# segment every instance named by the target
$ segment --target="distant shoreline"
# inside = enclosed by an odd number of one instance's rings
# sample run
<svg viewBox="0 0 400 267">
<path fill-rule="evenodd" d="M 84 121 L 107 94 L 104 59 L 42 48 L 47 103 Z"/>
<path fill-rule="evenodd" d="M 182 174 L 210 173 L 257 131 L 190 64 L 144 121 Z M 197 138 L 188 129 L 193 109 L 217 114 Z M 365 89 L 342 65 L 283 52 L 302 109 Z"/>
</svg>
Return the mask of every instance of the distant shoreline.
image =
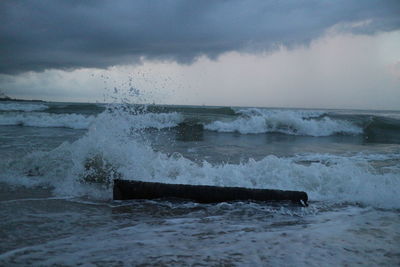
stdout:
<svg viewBox="0 0 400 267">
<path fill-rule="evenodd" d="M 29 100 L 19 99 L 7 97 L 0 97 L 0 101 L 8 101 L 23 102 L 45 102 L 47 101 L 39 100 Z"/>
</svg>

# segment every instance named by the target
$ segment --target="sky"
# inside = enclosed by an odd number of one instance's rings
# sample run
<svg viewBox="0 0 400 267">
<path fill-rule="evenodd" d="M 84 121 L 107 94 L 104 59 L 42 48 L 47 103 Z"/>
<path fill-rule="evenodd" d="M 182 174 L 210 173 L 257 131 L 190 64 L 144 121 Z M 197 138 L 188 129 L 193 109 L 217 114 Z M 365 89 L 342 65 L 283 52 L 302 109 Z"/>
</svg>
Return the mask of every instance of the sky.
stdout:
<svg viewBox="0 0 400 267">
<path fill-rule="evenodd" d="M 316 1 L 290 0 L 286 1 L 226 0 L 217 1 L 173 0 L 156 1 L 56 0 L 31 1 L 3 0 L 0 4 L 0 92 L 18 98 L 57 101 L 98 102 L 124 101 L 169 104 L 277 107 L 371 109 L 400 109 L 400 1 L 396 0 L 322 0 Z"/>
</svg>

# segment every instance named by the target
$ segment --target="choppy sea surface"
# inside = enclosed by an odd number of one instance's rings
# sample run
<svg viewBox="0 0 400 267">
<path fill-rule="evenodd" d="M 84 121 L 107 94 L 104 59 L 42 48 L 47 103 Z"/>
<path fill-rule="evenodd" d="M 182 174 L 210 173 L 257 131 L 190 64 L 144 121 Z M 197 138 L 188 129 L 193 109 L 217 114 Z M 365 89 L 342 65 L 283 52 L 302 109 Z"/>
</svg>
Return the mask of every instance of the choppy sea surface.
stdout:
<svg viewBox="0 0 400 267">
<path fill-rule="evenodd" d="M 115 105 L 71 103 L 0 102 L 0 266 L 94 265 L 103 266 L 159 265 L 178 266 L 196 265 L 201 266 L 330 266 L 345 265 L 400 266 L 400 111 L 323 110 L 216 107 L 199 106 Z M 306 191 L 309 197 L 309 208 L 283 203 L 237 202 L 213 204 L 201 204 L 188 201 L 156 200 L 112 201 L 112 182 L 114 178 L 171 183 L 246 187 Z"/>
</svg>

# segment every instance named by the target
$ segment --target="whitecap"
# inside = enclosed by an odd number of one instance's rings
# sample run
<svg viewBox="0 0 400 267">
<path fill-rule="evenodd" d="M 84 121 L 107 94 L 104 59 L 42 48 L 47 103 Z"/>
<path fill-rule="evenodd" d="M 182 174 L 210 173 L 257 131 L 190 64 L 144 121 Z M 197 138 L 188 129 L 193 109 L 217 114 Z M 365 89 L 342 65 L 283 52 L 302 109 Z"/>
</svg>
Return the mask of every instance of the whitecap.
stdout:
<svg viewBox="0 0 400 267">
<path fill-rule="evenodd" d="M 360 134 L 363 132 L 362 128 L 348 121 L 343 120 L 331 119 L 322 112 L 312 111 L 272 110 L 252 108 L 250 109 L 244 109 L 237 111 L 241 115 L 236 119 L 232 121 L 215 121 L 206 125 L 204 129 L 221 132 L 238 132 L 242 134 L 254 134 L 276 132 L 291 135 L 296 135 L 313 136 L 317 137 L 322 136 L 328 136 L 338 134 L 348 134 L 355 135 Z"/>
<path fill-rule="evenodd" d="M 37 111 L 42 111 L 48 109 L 48 106 L 43 104 L 39 104 L 23 103 L 0 103 L 0 111 L 22 111 L 26 112 Z"/>
</svg>

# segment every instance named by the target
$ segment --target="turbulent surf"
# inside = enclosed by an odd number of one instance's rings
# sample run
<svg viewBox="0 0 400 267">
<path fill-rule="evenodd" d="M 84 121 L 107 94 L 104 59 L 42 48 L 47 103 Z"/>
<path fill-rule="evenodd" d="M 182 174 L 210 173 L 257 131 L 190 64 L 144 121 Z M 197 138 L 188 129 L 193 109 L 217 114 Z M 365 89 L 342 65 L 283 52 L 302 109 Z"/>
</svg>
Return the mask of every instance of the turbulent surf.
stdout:
<svg viewBox="0 0 400 267">
<path fill-rule="evenodd" d="M 81 263 L 78 258 L 69 258 L 69 254 L 79 252 L 93 262 L 104 263 L 115 258 L 108 258 L 103 254 L 104 249 L 117 251 L 112 255 L 127 264 L 140 264 L 140 259 L 146 262 L 156 255 L 160 264 L 222 263 L 254 262 L 263 257 L 274 259 L 270 262 L 291 264 L 298 263 L 291 255 L 312 252 L 316 255 L 342 255 L 323 258 L 329 264 L 366 264 L 397 263 L 400 258 L 398 253 L 400 196 L 400 111 L 315 110 L 190 106 L 122 105 L 63 103 L 11 103 L 0 104 L 0 174 L 2 229 L 6 229 L 7 235 L 0 246 L 0 264 L 65 264 L 76 265 Z M 112 201 L 112 184 L 115 179 L 181 184 L 306 191 L 309 196 L 309 208 L 253 202 L 239 202 L 216 204 L 204 204 L 172 200 L 132 201 L 124 202 Z M 282 245 L 281 254 L 285 261 L 275 258 L 277 251 L 263 249 L 265 241 L 272 238 Z M 188 248 L 195 245 L 214 248 L 194 255 Z M 221 242 L 241 252 L 235 255 L 225 254 Z M 323 259 L 306 257 L 299 260 L 315 264 Z M 343 247 L 360 252 L 356 255 L 342 251 Z M 11 226 L 25 221 L 24 227 L 16 229 Z M 175 238 L 181 239 L 180 245 L 170 245 Z M 133 262 L 132 255 L 141 256 Z M 178 259 L 167 255 L 181 255 Z M 166 251 L 153 251 L 157 248 Z"/>
</svg>

